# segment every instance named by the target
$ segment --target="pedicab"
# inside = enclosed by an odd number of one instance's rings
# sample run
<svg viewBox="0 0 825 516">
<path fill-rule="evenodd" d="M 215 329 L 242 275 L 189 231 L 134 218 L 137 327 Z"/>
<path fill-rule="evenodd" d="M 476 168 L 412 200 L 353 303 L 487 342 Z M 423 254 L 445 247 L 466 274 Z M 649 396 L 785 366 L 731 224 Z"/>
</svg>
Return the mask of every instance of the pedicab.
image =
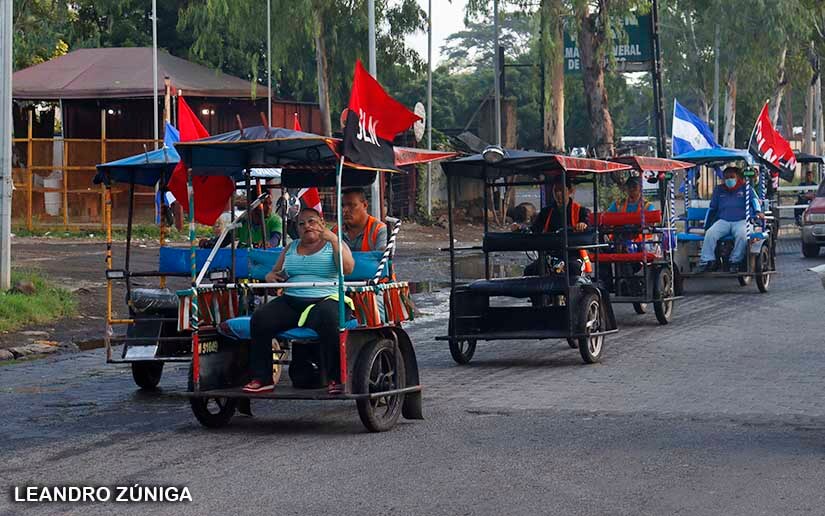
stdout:
<svg viewBox="0 0 825 516">
<path fill-rule="evenodd" d="M 391 430 L 401 416 L 407 419 L 422 419 L 422 390 L 413 343 L 401 324 L 414 314 L 407 283 L 395 281 L 390 267 L 399 224 L 393 228 L 387 250 L 382 254 L 356 257 L 356 269 L 346 283 L 340 265 L 337 281 L 330 283 L 267 283 L 264 278 L 277 260 L 278 251 L 256 251 L 249 254 L 249 282 L 233 280 L 225 271 L 214 271 L 207 276 L 208 267 L 191 269 L 191 287 L 178 292 L 180 326 L 192 332 L 193 347 L 187 396 L 196 419 L 205 427 L 219 427 L 228 423 L 238 409 L 249 414 L 251 400 L 275 399 L 355 401 L 361 421 L 369 431 Z M 283 187 L 336 187 L 338 220 L 342 218 L 341 187 L 362 187 L 372 184 L 379 170 L 348 162 L 338 152 L 340 140 L 277 128 L 252 127 L 202 140 L 177 144 L 178 151 L 189 168 L 189 186 L 193 176 L 214 174 L 237 176 L 250 167 L 281 167 Z M 267 289 L 285 289 L 308 286 L 336 286 L 338 290 L 341 393 L 330 393 L 323 383 L 290 384 L 280 378 L 282 366 L 297 367 L 296 351 L 320 344 L 318 335 L 308 328 L 298 327 L 273 336 L 273 378 L 276 387 L 271 392 L 247 393 L 241 387 L 249 381 L 250 315 L 257 299 L 265 295 Z M 209 310 L 214 304 L 228 304 L 237 308 L 241 315 L 223 320 Z M 345 288 L 356 307 L 354 320 L 344 320 Z M 322 376 L 326 373 L 322 359 L 320 364 L 302 362 L 301 368 L 308 367 Z M 190 235 L 194 253 L 194 227 L 190 227 Z M 194 212 L 193 197 L 190 193 L 190 212 Z M 220 245 L 217 241 L 206 265 Z M 338 236 L 339 246 L 342 238 L 339 224 Z"/>
<path fill-rule="evenodd" d="M 455 229 L 452 211 L 456 180 L 483 181 L 483 199 L 486 207 L 490 190 L 501 185 L 497 180 L 506 178 L 511 186 L 548 186 L 553 179 L 560 177 L 563 184 L 570 178 L 578 184 L 592 183 L 594 212 L 598 218 L 599 174 L 628 170 L 629 166 L 618 163 L 528 151 L 504 149 L 493 146 L 480 154 L 442 163 L 447 178 L 450 269 L 451 290 L 448 335 L 436 339 L 448 342 L 452 358 L 459 364 L 468 364 L 474 356 L 478 341 L 566 339 L 569 345 L 578 349 L 585 364 L 601 361 L 606 336 L 617 332 L 609 291 L 598 279 L 598 255 L 605 244 L 599 244 L 598 224 L 583 232 L 563 230 L 552 233 L 494 232 L 490 230 L 487 211 L 484 209 L 483 240 L 481 247 L 456 247 L 454 237 Z M 537 252 L 537 275 L 491 279 L 490 254 L 495 253 L 520 253 Z M 460 285 L 456 279 L 456 254 L 461 251 L 483 251 L 486 277 Z M 568 263 L 582 256 L 587 260 L 589 251 L 594 252 L 596 271 L 592 278 L 581 263 Z M 567 202 L 564 203 L 562 228 L 568 228 Z M 582 272 L 572 272 L 575 266 Z"/>
<path fill-rule="evenodd" d="M 178 281 L 178 287 L 185 286 L 185 279 L 190 277 L 190 250 L 168 245 L 166 238 L 168 229 L 167 216 L 171 211 L 162 203 L 162 214 L 159 218 L 159 238 L 158 267 L 154 270 L 132 270 L 132 237 L 135 211 L 134 206 L 138 187 L 157 188 L 161 199 L 165 198 L 167 182 L 180 159 L 174 147 L 158 149 L 96 166 L 98 171 L 94 180 L 95 184 L 103 184 L 105 197 L 104 218 L 106 229 L 106 264 L 107 306 L 104 344 L 107 363 L 122 363 L 130 365 L 134 382 L 142 389 L 154 389 L 160 383 L 165 363 L 187 362 L 191 360 L 191 332 L 178 330 L 178 297 L 168 283 Z M 113 253 L 112 186 L 116 184 L 128 184 L 128 205 L 125 250 L 121 267 L 116 267 Z M 211 268 L 228 269 L 236 262 L 238 275 L 245 276 L 247 264 L 246 249 L 234 247 L 234 239 L 231 248 L 221 249 L 211 261 Z M 125 287 L 125 302 L 128 316 L 117 318 L 114 312 L 114 282 L 122 282 Z M 254 171 L 241 179 L 249 198 L 253 182 L 259 175 Z M 206 261 L 209 250 L 199 248 L 195 254 L 197 267 L 201 268 Z M 236 229 L 248 212 L 243 210 L 235 222 L 223 231 L 228 233 Z M 124 335 L 114 331 L 117 326 L 127 326 Z M 250 209 L 257 209 L 262 201 L 263 197 L 250 205 Z M 152 279 L 158 279 L 156 286 L 144 282 Z M 121 349 L 116 357 L 115 349 L 118 345 Z"/>
<path fill-rule="evenodd" d="M 674 172 L 694 166 L 690 163 L 660 158 L 636 156 L 621 156 L 609 160 L 631 166 L 639 176 L 639 180 L 652 182 L 658 185 L 659 209 L 648 209 L 644 202 L 640 200 L 635 212 L 627 212 L 627 201 L 616 204 L 625 207 L 616 212 L 604 212 L 598 215 L 598 227 L 604 241 L 609 247 L 594 257 L 595 261 L 603 266 L 600 277 L 611 293 L 611 303 L 631 303 L 638 314 L 644 314 L 651 303 L 657 320 L 660 324 L 667 324 L 672 320 L 674 303 L 679 297 L 674 294 L 675 270 L 673 253 L 675 249 L 675 203 Z"/>
<path fill-rule="evenodd" d="M 676 294 L 681 295 L 684 279 L 698 277 L 723 278 L 736 278 L 741 286 L 749 286 L 754 280 L 760 293 L 768 292 L 772 275 L 776 274 L 776 236 L 778 229 L 778 220 L 772 215 L 771 204 L 767 192 L 768 173 L 765 166 L 754 166 L 754 160 L 746 150 L 717 148 L 692 151 L 673 158 L 697 165 L 695 174 L 688 174 L 685 183 L 685 198 L 684 231 L 677 233 L 678 247 L 674 257 L 679 276 L 676 285 Z M 712 225 L 709 200 L 693 199 L 696 182 L 702 172 L 713 174 L 711 183 L 715 184 L 718 180 L 718 173 L 712 172 L 715 167 L 744 164 L 743 173 L 748 186 L 745 190 L 747 244 L 745 259 L 746 270 L 730 271 L 730 258 L 736 240 L 730 235 L 720 239 L 715 250 L 714 271 L 696 271 L 704 240 L 705 231 Z M 764 219 L 754 219 L 756 202 L 764 215 Z M 754 182 L 758 176 L 758 192 L 754 188 Z"/>
</svg>

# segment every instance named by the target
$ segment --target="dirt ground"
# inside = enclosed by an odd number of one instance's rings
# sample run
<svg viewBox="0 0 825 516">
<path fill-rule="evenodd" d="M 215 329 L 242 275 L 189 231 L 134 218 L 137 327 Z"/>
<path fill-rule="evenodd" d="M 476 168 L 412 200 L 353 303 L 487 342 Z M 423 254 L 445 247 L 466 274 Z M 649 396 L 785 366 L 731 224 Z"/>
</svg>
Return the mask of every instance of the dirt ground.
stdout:
<svg viewBox="0 0 825 516">
<path fill-rule="evenodd" d="M 44 237 L 15 237 L 12 243 L 13 267 L 39 270 L 55 283 L 75 293 L 78 304 L 78 313 L 74 317 L 55 321 L 47 325 L 30 326 L 19 330 L 0 334 L 0 349 L 23 345 L 38 340 L 44 340 L 90 346 L 102 338 L 105 327 L 106 301 L 105 272 L 105 241 L 98 239 L 67 239 Z M 439 278 L 443 281 L 447 266 L 447 253 L 438 250 L 448 246 L 448 230 L 443 227 L 404 223 L 400 232 L 395 263 L 402 279 L 433 281 Z M 157 241 L 135 240 L 132 245 L 130 269 L 147 271 L 157 269 Z M 481 241 L 481 225 L 464 224 L 456 228 L 455 236 L 458 245 L 474 245 Z M 125 315 L 124 289 L 118 285 L 113 294 L 113 309 L 120 315 Z M 115 267 L 122 267 L 125 253 L 125 242 L 118 241 L 113 249 Z M 186 288 L 187 280 L 170 281 L 170 288 Z M 151 286 L 157 284 L 155 279 L 135 280 L 133 284 Z"/>
</svg>

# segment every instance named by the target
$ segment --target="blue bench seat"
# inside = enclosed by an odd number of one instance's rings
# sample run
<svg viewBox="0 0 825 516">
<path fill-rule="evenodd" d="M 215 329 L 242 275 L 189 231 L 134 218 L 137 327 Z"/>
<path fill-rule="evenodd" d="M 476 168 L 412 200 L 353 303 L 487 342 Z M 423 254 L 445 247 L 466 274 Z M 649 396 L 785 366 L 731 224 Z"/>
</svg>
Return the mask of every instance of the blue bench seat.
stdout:
<svg viewBox="0 0 825 516">
<path fill-rule="evenodd" d="M 250 340 L 251 336 L 251 332 L 250 328 L 251 322 L 251 316 L 240 316 L 227 320 L 219 325 L 218 330 L 222 335 L 239 340 Z M 274 337 L 280 340 L 316 340 L 319 338 L 317 333 L 312 329 L 304 327 L 298 327 L 279 333 Z M 346 323 L 346 329 L 354 329 L 358 327 L 358 320 L 352 319 Z"/>
</svg>

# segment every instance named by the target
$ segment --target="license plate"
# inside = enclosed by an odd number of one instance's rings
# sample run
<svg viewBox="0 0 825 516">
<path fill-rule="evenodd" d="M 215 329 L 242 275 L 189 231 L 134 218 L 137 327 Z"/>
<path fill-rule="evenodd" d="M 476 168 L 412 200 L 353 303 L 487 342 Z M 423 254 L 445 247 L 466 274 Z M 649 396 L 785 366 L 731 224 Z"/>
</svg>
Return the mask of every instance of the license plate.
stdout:
<svg viewBox="0 0 825 516">
<path fill-rule="evenodd" d="M 825 236 L 825 225 L 815 225 L 813 228 L 812 233 L 817 236 Z"/>
</svg>

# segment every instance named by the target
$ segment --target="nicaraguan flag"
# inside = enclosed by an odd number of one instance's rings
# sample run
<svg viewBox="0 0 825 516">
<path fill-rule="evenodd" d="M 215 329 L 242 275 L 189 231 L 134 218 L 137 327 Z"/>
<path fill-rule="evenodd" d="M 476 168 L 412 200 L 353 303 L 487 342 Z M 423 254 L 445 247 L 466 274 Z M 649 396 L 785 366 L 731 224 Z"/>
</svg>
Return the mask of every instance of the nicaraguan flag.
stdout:
<svg viewBox="0 0 825 516">
<path fill-rule="evenodd" d="M 713 137 L 713 133 L 705 122 L 674 100 L 674 110 L 672 126 L 672 155 L 677 156 L 691 151 L 708 148 L 715 148 L 720 147 Z"/>
</svg>

